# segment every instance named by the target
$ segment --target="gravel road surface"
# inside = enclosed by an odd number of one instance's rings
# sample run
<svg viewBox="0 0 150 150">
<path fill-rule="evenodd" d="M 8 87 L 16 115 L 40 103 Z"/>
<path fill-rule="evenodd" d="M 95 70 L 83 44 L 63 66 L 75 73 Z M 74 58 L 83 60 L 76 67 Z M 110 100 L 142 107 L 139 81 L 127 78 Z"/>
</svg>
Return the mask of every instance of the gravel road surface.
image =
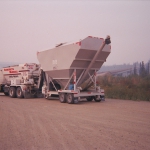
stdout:
<svg viewBox="0 0 150 150">
<path fill-rule="evenodd" d="M 35 99 L 16 99 L 0 95 L 0 150 L 93 150 L 97 149 L 102 150 L 150 150 L 150 102 L 138 101 L 120 100 L 108 99 L 99 103 L 95 102 L 88 102 L 84 101 L 77 104 L 60 103 L 57 99 L 47 100 L 43 98 Z"/>
</svg>

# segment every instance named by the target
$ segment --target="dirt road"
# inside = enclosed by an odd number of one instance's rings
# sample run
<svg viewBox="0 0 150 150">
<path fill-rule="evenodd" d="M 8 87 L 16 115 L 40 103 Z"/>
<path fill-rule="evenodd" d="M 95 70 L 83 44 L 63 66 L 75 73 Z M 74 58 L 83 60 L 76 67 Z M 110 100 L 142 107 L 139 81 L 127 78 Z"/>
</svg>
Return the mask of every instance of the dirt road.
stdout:
<svg viewBox="0 0 150 150">
<path fill-rule="evenodd" d="M 81 102 L 77 104 L 69 105 L 71 104 L 62 104 L 57 100 L 35 99 L 14 99 L 4 96 L 0 96 L 0 150 L 69 150 L 90 150 L 94 149 L 107 150 L 150 150 L 150 102 L 140 102 L 124 100 L 116 100 L 106 99 L 106 101 L 98 103 L 94 102 Z"/>
</svg>

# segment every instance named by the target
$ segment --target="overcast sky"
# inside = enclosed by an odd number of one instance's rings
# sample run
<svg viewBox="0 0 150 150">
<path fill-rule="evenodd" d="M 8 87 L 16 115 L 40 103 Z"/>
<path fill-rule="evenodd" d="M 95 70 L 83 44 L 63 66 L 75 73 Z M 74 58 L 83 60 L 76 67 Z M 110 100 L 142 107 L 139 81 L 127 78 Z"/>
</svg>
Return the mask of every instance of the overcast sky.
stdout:
<svg viewBox="0 0 150 150">
<path fill-rule="evenodd" d="M 42 51 L 53 47 L 57 44 L 63 42 L 69 42 L 81 39 L 83 39 L 88 36 L 93 36 L 105 38 L 107 34 L 110 35 L 112 43 L 111 44 L 111 53 L 107 59 L 105 65 L 121 64 L 126 63 L 131 63 L 138 61 L 142 61 L 147 62 L 150 58 L 150 1 L 120 1 L 122 0 L 114 1 L 115 0 L 109 1 L 92 0 L 90 1 L 75 1 L 71 0 L 51 1 L 38 1 L 34 0 L 30 1 L 7 1 L 1 0 L 0 3 L 0 62 L 17 62 L 21 63 L 30 62 L 38 62 L 36 55 L 37 51 Z"/>
</svg>

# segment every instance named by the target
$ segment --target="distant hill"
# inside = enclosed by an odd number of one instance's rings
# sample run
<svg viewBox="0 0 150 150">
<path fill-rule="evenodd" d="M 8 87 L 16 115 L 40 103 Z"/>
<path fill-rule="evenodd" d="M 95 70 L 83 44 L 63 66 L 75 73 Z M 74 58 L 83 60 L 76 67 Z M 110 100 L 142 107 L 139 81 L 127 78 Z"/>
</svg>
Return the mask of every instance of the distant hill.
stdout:
<svg viewBox="0 0 150 150">
<path fill-rule="evenodd" d="M 6 67 L 19 64 L 20 63 L 14 62 L 0 62 L 0 69 L 3 69 L 1 68 Z"/>
<path fill-rule="evenodd" d="M 114 71 L 117 70 L 123 70 L 128 69 L 133 67 L 133 65 L 129 64 L 123 64 L 121 65 L 116 65 L 106 66 L 102 66 L 99 71 L 100 72 Z"/>
</svg>

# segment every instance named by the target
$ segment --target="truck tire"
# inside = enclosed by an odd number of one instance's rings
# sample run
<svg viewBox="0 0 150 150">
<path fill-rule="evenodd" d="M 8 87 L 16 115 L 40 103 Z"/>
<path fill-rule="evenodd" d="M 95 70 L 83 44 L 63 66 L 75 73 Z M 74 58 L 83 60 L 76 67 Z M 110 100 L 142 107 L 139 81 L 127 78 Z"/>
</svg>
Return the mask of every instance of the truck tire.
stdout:
<svg viewBox="0 0 150 150">
<path fill-rule="evenodd" d="M 100 102 L 101 100 L 100 95 L 98 95 L 94 96 L 95 103 L 96 102 Z"/>
<path fill-rule="evenodd" d="M 66 97 L 66 99 L 68 103 L 69 104 L 73 104 L 74 102 L 74 98 L 73 94 L 69 93 L 68 93 Z"/>
<path fill-rule="evenodd" d="M 24 97 L 23 92 L 21 88 L 22 87 L 18 87 L 16 91 L 17 98 L 23 98 Z"/>
<path fill-rule="evenodd" d="M 101 100 L 101 101 L 105 101 L 105 96 L 100 95 L 102 96 L 100 96 Z"/>
<path fill-rule="evenodd" d="M 9 95 L 11 98 L 15 98 L 16 96 L 16 88 L 14 87 L 10 87 L 9 91 Z"/>
<path fill-rule="evenodd" d="M 44 94 L 44 98 L 47 99 L 49 98 L 48 94 Z"/>
<path fill-rule="evenodd" d="M 65 103 L 66 101 L 66 94 L 64 93 L 59 93 L 59 99 L 61 103 Z"/>
<path fill-rule="evenodd" d="M 93 97 L 91 96 L 87 97 L 86 96 L 87 101 L 92 101 L 93 99 Z"/>
</svg>

